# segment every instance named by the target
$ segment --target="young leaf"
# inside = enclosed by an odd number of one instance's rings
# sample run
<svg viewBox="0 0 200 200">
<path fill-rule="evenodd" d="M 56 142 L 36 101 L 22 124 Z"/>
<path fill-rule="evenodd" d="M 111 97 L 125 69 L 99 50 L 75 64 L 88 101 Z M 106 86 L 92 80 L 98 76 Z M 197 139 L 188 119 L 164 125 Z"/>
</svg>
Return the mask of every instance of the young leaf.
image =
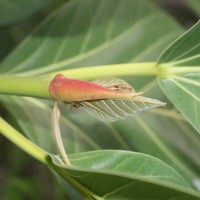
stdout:
<svg viewBox="0 0 200 200">
<path fill-rule="evenodd" d="M 102 121 L 110 121 L 110 122 L 129 117 L 134 115 L 145 110 L 165 105 L 166 104 L 162 102 L 154 99 L 147 98 L 140 96 L 136 97 L 134 97 L 132 101 L 124 100 L 114 100 L 110 99 L 106 100 L 90 101 L 85 101 L 78 103 L 77 104 L 84 107 L 85 110 L 92 116 Z"/>
<path fill-rule="evenodd" d="M 200 97 L 199 93 L 200 89 L 200 21 L 197 24 L 175 41 L 172 45 L 167 48 L 161 56 L 158 61 L 158 65 L 163 67 L 167 69 L 163 79 L 160 79 L 160 83 L 161 87 L 168 97 L 199 133 L 200 131 Z"/>
<path fill-rule="evenodd" d="M 98 79 L 91 81 L 97 84 L 112 90 L 117 90 L 123 92 L 135 92 L 134 88 L 125 81 L 121 79 L 116 78 L 112 77 L 114 78 L 104 78 Z"/>
<path fill-rule="evenodd" d="M 153 99 L 137 96 L 142 93 L 136 93 L 134 89 L 129 84 L 122 80 L 114 78 L 96 80 L 92 82 L 85 81 L 66 78 L 62 75 L 58 73 L 51 82 L 49 86 L 49 91 L 52 98 L 57 101 L 61 101 L 65 103 L 72 103 L 72 105 L 77 107 L 82 106 L 87 110 L 89 114 L 103 121 L 114 121 L 119 119 L 123 119 L 134 114 L 148 109 L 166 105 L 166 104 L 160 101 Z"/>
<path fill-rule="evenodd" d="M 52 99 L 68 103 L 69 102 L 76 102 L 92 100 L 107 99 L 119 99 L 132 100 L 133 97 L 137 96 L 142 93 L 136 93 L 132 87 L 128 85 L 128 91 L 127 93 L 127 88 L 123 86 L 124 82 L 120 82 L 118 81 L 116 85 L 109 85 L 108 88 L 96 83 L 86 81 L 67 78 L 62 75 L 63 74 L 59 74 L 54 77 L 54 78 L 50 83 L 49 87 L 49 91 L 52 98 Z M 117 88 L 115 89 L 110 89 L 110 87 Z"/>
</svg>

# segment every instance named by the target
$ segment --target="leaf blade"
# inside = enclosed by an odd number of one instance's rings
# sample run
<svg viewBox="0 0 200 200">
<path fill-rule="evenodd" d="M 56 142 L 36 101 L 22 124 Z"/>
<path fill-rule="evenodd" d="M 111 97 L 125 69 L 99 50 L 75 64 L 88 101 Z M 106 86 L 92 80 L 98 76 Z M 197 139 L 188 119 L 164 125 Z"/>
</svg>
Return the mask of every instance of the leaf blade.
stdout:
<svg viewBox="0 0 200 200">
<path fill-rule="evenodd" d="M 170 73 L 166 78 L 161 78 L 159 82 L 161 87 L 165 93 L 179 110 L 186 118 L 199 133 L 200 131 L 200 124 L 199 120 L 200 108 L 200 98 L 199 93 L 200 79 L 199 80 L 200 67 L 200 21 L 193 26 L 193 27 L 180 37 L 171 44 L 163 53 L 158 60 L 158 63 L 161 67 L 164 66 L 168 68 Z"/>
<path fill-rule="evenodd" d="M 180 27 L 178 28 L 177 24 L 165 16 L 156 8 L 147 2 L 142 1 L 138 1 L 126 3 L 122 0 L 117 4 L 113 1 L 109 1 L 109 5 L 106 0 L 100 1 L 96 0 L 92 2 L 88 0 L 86 1 L 72 1 L 68 3 L 47 18 L 44 24 L 41 26 L 16 49 L 9 57 L 5 59 L 0 68 L 1 72 L 20 73 L 32 75 L 48 73 L 58 70 L 62 70 L 75 67 L 80 67 L 116 63 L 129 62 L 135 58 L 148 47 L 152 47 L 152 42 L 158 41 L 158 45 L 140 57 L 137 62 L 142 60 L 151 61 L 155 59 L 158 54 L 156 50 L 163 49 L 165 44 L 172 40 L 178 33 L 182 32 Z M 152 34 L 151 40 L 141 40 L 141 37 L 146 38 L 151 33 L 155 33 L 154 28 L 148 24 L 156 22 L 158 26 L 162 27 L 157 34 Z M 90 41 L 88 44 L 87 51 L 80 53 L 81 45 L 91 31 Z M 106 30 L 110 28 L 110 23 L 113 24 L 108 37 L 106 37 Z M 169 33 L 171 37 L 163 41 L 159 41 L 165 36 L 169 36 Z M 96 17 L 91 25 L 91 15 Z M 142 30 L 144 27 L 148 27 L 148 33 Z M 69 22 L 69 26 L 63 27 L 66 22 Z M 80 26 L 81 20 L 85 22 Z M 73 32 L 76 37 L 71 37 Z M 73 51 L 68 47 L 73 46 Z M 119 50 L 118 46 L 125 50 Z M 137 48 L 131 48 L 131 46 L 137 46 Z M 153 51 L 153 57 L 149 56 Z M 163 24 L 163 19 L 165 22 L 165 27 Z M 134 34 L 138 38 L 133 38 Z M 57 55 L 56 52 L 62 52 Z M 44 34 L 46 39 L 43 40 Z M 136 11 L 134 15 L 133 9 Z M 120 3 L 123 7 L 120 8 Z M 142 12 L 137 12 L 138 9 Z M 94 11 L 98 9 L 97 13 Z M 172 27 L 175 29 L 168 29 Z"/>
<path fill-rule="evenodd" d="M 114 151 L 110 150 L 108 151 L 95 151 L 69 155 L 73 167 L 68 167 L 62 163 L 60 159 L 52 155 L 51 156 L 53 164 L 64 170 L 72 179 L 76 181 L 75 185 L 89 198 L 100 199 L 98 198 L 107 199 L 136 199 L 140 198 L 145 199 L 166 198 L 175 197 L 179 200 L 179 196 L 186 199 L 199 199 L 199 196 L 191 191 L 188 184 L 184 182 L 180 175 L 179 175 L 171 168 L 164 163 L 152 157 L 142 154 L 124 151 Z M 156 187 L 159 191 L 159 193 L 155 193 Z M 148 162 L 148 169 L 144 167 Z"/>
</svg>

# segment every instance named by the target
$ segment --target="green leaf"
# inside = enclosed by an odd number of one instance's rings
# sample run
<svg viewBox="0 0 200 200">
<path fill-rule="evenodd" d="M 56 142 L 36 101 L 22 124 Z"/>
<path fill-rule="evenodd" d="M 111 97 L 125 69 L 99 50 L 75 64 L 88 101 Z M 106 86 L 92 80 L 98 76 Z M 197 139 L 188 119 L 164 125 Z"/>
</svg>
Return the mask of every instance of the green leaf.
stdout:
<svg viewBox="0 0 200 200">
<path fill-rule="evenodd" d="M 143 0 L 140 1 L 136 0 L 132 1 L 122 0 L 118 0 L 118 4 L 115 0 L 110 0 L 109 3 L 105 0 L 84 0 L 79 1 L 75 0 L 69 2 L 47 18 L 44 23 L 35 30 L 33 34 L 28 37 L 10 56 L 5 59 L 0 66 L 0 71 L 4 73 L 20 73 L 24 75 L 34 75 L 77 67 L 96 65 L 145 61 L 152 61 L 158 56 L 160 51 L 182 31 L 176 24 L 157 9 L 149 3 Z M 156 27 L 151 25 L 156 23 Z"/>
<path fill-rule="evenodd" d="M 154 113 L 145 113 L 126 120 L 120 121 L 113 124 L 102 124 L 88 117 L 84 114 L 74 113 L 70 113 L 73 117 L 73 122 L 76 124 L 89 134 L 91 138 L 97 142 L 101 148 L 105 149 L 106 148 L 112 149 L 117 148 L 137 151 L 152 155 L 159 158 L 175 168 L 178 171 L 193 184 L 199 176 L 199 168 L 200 164 L 198 161 L 199 153 L 200 149 L 198 145 L 200 141 L 196 132 L 177 114 L 177 119 L 176 116 L 176 112 L 172 111 L 164 110 L 162 116 L 162 109 Z M 194 164 L 197 168 L 197 172 L 190 166 Z M 169 116 L 166 116 L 168 112 Z"/>
<path fill-rule="evenodd" d="M 70 155 L 70 160 L 73 166 L 69 167 L 62 163 L 60 157 L 51 156 L 53 161 L 54 165 L 58 166 L 57 171 L 63 174 L 65 178 L 71 182 L 78 189 L 89 199 L 128 199 L 132 200 L 137 199 L 186 199 L 191 200 L 200 198 L 198 194 L 189 189 L 190 187 L 183 179 L 180 175 L 167 165 L 159 160 L 149 156 L 141 154 L 124 151 L 94 151 L 92 152 L 87 152 L 78 154 Z"/>
<path fill-rule="evenodd" d="M 55 0 L 36 0 L 32 1 L 22 0 L 15 1 L 9 0 L 1 0 L 0 3 L 0 25 L 4 25 L 12 23 L 28 17 L 36 12 L 41 9 L 52 3 Z"/>
<path fill-rule="evenodd" d="M 158 61 L 158 65 L 166 68 L 166 78 L 160 80 L 160 84 L 163 90 L 168 97 L 199 133 L 200 131 L 200 97 L 199 93 L 200 81 L 200 21 L 197 24 L 175 41 L 172 45 L 167 48 L 161 56 Z"/>
<path fill-rule="evenodd" d="M 65 146 L 67 153 L 74 153 L 97 149 L 120 149 L 133 150 L 149 154 L 159 158 L 175 168 L 178 171 L 188 180 L 194 185 L 197 178 L 198 181 L 198 173 L 192 170 L 191 165 L 200 166 L 198 160 L 200 148 L 199 147 L 199 139 L 193 129 L 187 125 L 179 115 L 172 111 L 164 111 L 163 115 L 159 113 L 149 113 L 144 114 L 139 117 L 132 118 L 115 123 L 109 124 L 103 123 L 90 117 L 80 110 L 67 110 L 65 106 L 61 106 L 62 113 L 60 122 L 63 142 Z M 5 98 L 1 97 L 1 100 L 7 108 L 14 116 L 25 134 L 35 143 L 50 153 L 57 153 L 56 147 L 56 143 L 52 134 L 50 121 L 52 108 L 37 100 L 28 98 L 19 98 L 7 97 Z M 183 158 L 179 152 L 180 151 L 187 159 Z M 170 115 L 165 115 L 165 112 Z"/>
</svg>

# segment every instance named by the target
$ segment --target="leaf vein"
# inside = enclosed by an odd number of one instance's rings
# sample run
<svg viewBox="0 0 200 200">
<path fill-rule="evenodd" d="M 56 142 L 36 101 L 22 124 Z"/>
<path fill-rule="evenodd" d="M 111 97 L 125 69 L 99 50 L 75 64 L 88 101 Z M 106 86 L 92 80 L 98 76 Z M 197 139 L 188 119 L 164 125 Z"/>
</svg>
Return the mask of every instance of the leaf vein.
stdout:
<svg viewBox="0 0 200 200">
<path fill-rule="evenodd" d="M 41 66 L 41 68 L 36 70 L 30 70 L 26 72 L 20 73 L 20 75 L 35 75 L 48 72 L 55 69 L 55 65 L 57 70 L 61 70 L 62 68 L 66 66 L 74 63 L 91 56 L 107 48 L 108 46 L 108 42 L 104 42 L 106 43 L 103 43 L 97 47 L 91 50 L 86 52 L 87 53 L 80 54 L 69 59 L 65 60 L 59 62 L 44 66 Z M 139 27 L 155 18 L 156 14 L 153 14 L 144 18 L 140 21 L 136 23 L 132 26 L 128 28 L 128 29 L 111 40 L 110 39 L 109 44 L 113 44 L 122 40 L 129 34 Z"/>
</svg>

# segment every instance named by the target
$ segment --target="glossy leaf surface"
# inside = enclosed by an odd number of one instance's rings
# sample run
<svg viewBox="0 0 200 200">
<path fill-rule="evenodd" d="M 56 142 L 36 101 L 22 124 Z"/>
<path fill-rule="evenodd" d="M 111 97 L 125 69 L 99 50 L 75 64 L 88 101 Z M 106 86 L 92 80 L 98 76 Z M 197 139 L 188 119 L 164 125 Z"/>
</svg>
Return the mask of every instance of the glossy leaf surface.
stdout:
<svg viewBox="0 0 200 200">
<path fill-rule="evenodd" d="M 60 167 L 64 170 L 66 179 L 70 176 L 74 185 L 78 186 L 89 199 L 128 199 L 132 200 L 137 199 L 171 199 L 169 198 L 178 199 L 199 199 L 197 193 L 196 194 L 189 190 L 190 186 L 171 168 L 159 160 L 152 157 L 141 154 L 122 151 L 96 151 L 77 154 L 71 156 L 72 167 L 66 167 L 58 157 L 52 156 L 54 164 Z M 155 189 L 160 191 L 155 193 Z M 81 189 L 80 183 L 83 187 Z"/>
</svg>

